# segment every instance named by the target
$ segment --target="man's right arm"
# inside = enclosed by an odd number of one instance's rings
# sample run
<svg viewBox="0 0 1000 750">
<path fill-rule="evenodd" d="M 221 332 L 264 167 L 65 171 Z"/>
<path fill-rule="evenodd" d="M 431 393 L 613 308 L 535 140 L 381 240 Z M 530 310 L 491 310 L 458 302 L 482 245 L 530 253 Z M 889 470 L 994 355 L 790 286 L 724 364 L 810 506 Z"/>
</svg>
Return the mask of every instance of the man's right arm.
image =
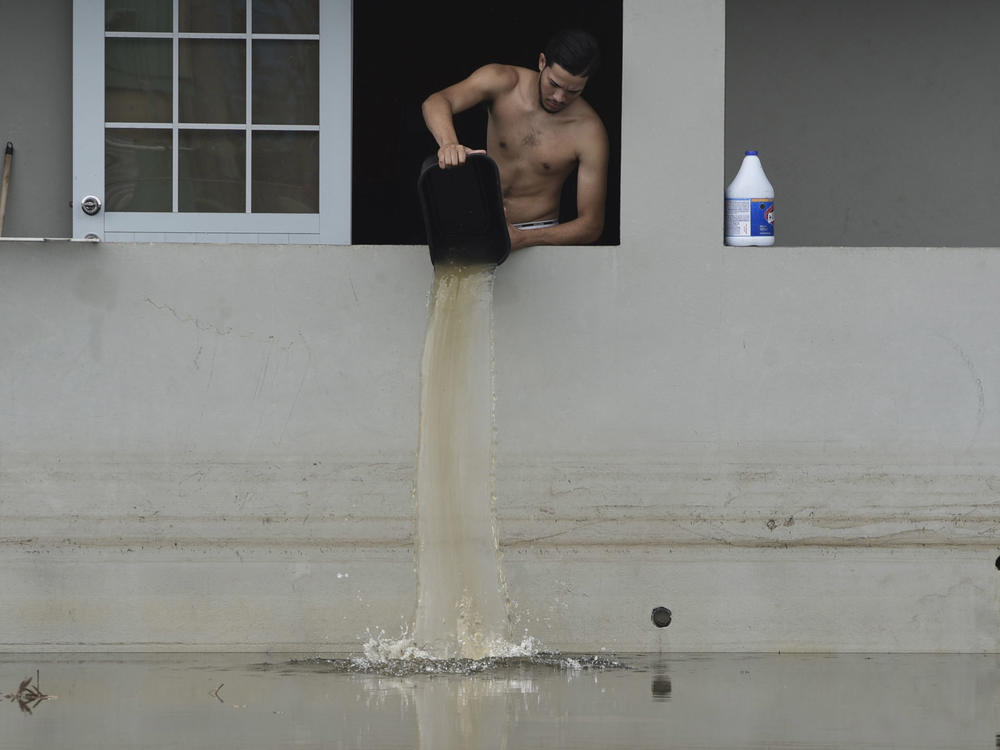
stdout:
<svg viewBox="0 0 1000 750">
<path fill-rule="evenodd" d="M 460 144 L 453 122 L 453 115 L 469 109 L 483 101 L 491 101 L 500 95 L 517 87 L 518 72 L 510 66 L 491 64 L 480 68 L 466 79 L 431 95 L 423 102 L 422 111 L 425 123 L 438 144 L 438 159 L 440 168 L 449 168 L 465 163 L 467 153 L 472 149 Z"/>
</svg>

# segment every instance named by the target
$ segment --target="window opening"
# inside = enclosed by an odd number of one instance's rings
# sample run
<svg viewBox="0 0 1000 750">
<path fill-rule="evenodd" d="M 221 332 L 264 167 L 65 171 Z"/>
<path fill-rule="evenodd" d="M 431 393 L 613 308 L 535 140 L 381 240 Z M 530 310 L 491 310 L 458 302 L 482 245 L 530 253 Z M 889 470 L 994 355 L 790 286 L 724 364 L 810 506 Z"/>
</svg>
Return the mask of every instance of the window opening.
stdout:
<svg viewBox="0 0 1000 750">
<path fill-rule="evenodd" d="M 527 0 L 512 0 L 500 6 L 470 4 L 461 0 L 436 0 L 433 14 L 420 4 L 401 4 L 393 7 L 393 24 L 386 23 L 384 6 L 378 3 L 357 3 L 354 10 L 353 201 L 352 236 L 356 244 L 426 244 L 426 238 L 415 184 L 423 160 L 438 148 L 423 123 L 420 106 L 426 96 L 471 74 L 475 68 L 494 61 L 534 68 L 546 40 L 558 29 L 580 27 L 597 36 L 602 52 L 601 70 L 587 84 L 583 96 L 601 116 L 610 139 L 605 228 L 598 245 L 619 244 L 620 213 L 622 49 L 622 2 L 618 0 L 553 0 L 544 4 Z M 463 142 L 485 146 L 486 110 L 479 106 L 454 118 Z M 575 217 L 575 178 L 572 174 L 563 188 L 563 221 Z"/>
</svg>

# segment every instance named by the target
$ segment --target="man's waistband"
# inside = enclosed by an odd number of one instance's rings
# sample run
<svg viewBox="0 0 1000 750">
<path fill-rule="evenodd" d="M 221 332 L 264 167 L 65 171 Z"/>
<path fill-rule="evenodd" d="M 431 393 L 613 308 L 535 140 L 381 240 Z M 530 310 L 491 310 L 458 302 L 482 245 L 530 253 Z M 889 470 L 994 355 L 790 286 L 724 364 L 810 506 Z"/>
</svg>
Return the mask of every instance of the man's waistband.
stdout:
<svg viewBox="0 0 1000 750">
<path fill-rule="evenodd" d="M 531 230 L 555 226 L 559 224 L 559 219 L 551 219 L 549 220 L 535 221 L 529 222 L 517 223 L 512 226 L 520 230 Z"/>
</svg>

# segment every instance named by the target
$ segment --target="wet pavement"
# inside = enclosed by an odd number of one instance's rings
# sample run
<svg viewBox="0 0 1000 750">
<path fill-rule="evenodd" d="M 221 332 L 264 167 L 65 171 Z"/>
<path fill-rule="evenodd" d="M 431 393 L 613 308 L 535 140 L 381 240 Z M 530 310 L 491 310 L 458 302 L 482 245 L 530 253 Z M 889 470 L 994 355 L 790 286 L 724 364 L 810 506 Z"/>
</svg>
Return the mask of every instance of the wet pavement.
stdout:
<svg viewBox="0 0 1000 750">
<path fill-rule="evenodd" d="M 373 664 L 349 655 L 302 656 L 239 654 L 98 654 L 0 655 L 0 746 L 5 750 L 75 748 L 243 748 L 423 749 L 557 748 L 701 748 L 883 748 L 986 749 L 1000 747 L 1000 655 L 736 655 L 630 654 L 568 655 L 539 653 L 533 656 L 477 662 L 398 661 Z"/>
</svg>

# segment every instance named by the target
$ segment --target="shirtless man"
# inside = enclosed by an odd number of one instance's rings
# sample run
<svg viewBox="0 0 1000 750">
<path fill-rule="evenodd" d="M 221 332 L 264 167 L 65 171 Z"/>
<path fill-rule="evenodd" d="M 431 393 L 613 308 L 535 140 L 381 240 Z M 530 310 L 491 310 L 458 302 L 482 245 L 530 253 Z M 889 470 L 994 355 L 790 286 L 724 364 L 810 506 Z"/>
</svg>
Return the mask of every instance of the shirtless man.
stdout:
<svg viewBox="0 0 1000 750">
<path fill-rule="evenodd" d="M 487 152 L 498 165 L 512 250 L 534 245 L 567 245 L 592 243 L 598 239 L 604 227 L 608 145 L 607 133 L 597 113 L 580 96 L 600 57 L 595 39 L 584 31 L 564 31 L 553 37 L 539 57 L 537 70 L 493 63 L 480 68 L 464 80 L 429 96 L 421 105 L 425 123 L 439 145 L 438 158 L 441 169 L 463 165 L 471 149 L 459 143 L 452 116 L 484 101 L 488 102 Z M 560 224 L 558 220 L 560 197 L 564 181 L 577 164 L 577 219 Z"/>
</svg>

